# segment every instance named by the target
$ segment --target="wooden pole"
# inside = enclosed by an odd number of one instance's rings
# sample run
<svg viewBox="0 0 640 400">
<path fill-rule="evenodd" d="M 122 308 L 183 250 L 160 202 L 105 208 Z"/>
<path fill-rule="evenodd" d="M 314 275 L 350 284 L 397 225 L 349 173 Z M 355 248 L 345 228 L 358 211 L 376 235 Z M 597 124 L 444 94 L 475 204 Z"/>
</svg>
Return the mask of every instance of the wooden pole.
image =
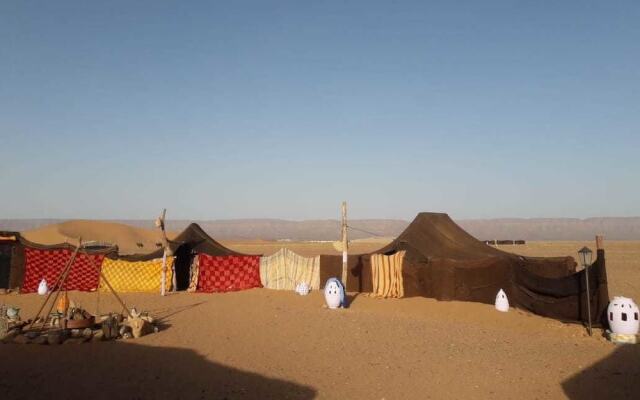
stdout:
<svg viewBox="0 0 640 400">
<path fill-rule="evenodd" d="M 133 318 L 132 314 L 124 302 L 113 288 L 107 279 L 102 272 L 102 271 L 95 263 L 90 255 L 83 249 L 83 253 L 85 254 L 96 271 L 98 271 L 101 279 L 107 286 L 117 300 L 123 308 L 127 313 L 129 317 Z M 99 293 L 99 287 L 98 290 Z"/>
<path fill-rule="evenodd" d="M 342 282 L 346 291 L 347 284 L 348 270 L 348 249 L 347 226 L 347 204 L 345 200 L 342 203 Z"/>
<path fill-rule="evenodd" d="M 601 250 L 604 249 L 604 236 L 600 235 L 598 235 L 595 237 L 596 243 L 596 248 L 597 250 Z"/>
<path fill-rule="evenodd" d="M 161 290 L 161 296 L 165 296 L 166 294 L 166 279 L 167 259 L 167 252 L 165 248 L 163 252 L 162 265 L 162 269 Z"/>
<path fill-rule="evenodd" d="M 65 282 L 71 267 L 76 257 L 79 250 L 79 245 L 74 251 L 72 255 L 68 261 L 53 287 L 52 286 L 53 290 L 49 292 L 45 300 L 37 312 L 36 315 L 29 326 L 29 329 L 31 329 L 45 307 L 53 293 L 58 291 L 58 285 L 62 285 Z M 57 293 L 54 299 L 52 305 L 55 304 L 57 297 Z M 45 319 L 46 322 L 46 316 Z"/>
<path fill-rule="evenodd" d="M 165 227 L 165 223 L 166 209 L 163 210 L 160 216 L 156 221 L 156 225 L 161 231 L 161 236 L 163 247 L 163 252 L 161 282 L 161 296 L 166 296 L 166 284 L 167 256 L 169 252 L 168 241 L 166 234 Z"/>
</svg>

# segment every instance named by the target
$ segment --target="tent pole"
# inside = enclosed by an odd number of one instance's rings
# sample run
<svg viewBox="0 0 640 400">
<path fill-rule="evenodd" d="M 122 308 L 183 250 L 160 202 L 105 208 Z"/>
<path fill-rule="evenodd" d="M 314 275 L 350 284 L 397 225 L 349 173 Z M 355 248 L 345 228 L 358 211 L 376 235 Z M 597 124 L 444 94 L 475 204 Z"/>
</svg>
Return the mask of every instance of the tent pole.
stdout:
<svg viewBox="0 0 640 400">
<path fill-rule="evenodd" d="M 163 252 L 162 265 L 161 287 L 161 296 L 165 296 L 166 292 L 165 294 L 166 288 L 165 290 L 166 284 L 166 265 L 167 255 L 166 248 Z"/>
<path fill-rule="evenodd" d="M 124 302 L 119 296 L 102 272 L 101 268 L 96 265 L 92 257 L 83 249 L 83 253 L 88 256 L 87 257 L 94 268 L 99 274 L 102 281 L 104 281 L 107 286 L 117 300 L 123 308 L 127 313 L 129 317 L 133 318 L 132 314 Z M 98 291 L 99 293 L 99 286 Z"/>
<path fill-rule="evenodd" d="M 347 232 L 347 204 L 345 200 L 342 203 L 342 282 L 346 291 L 347 285 L 347 281 L 348 259 L 348 252 L 347 245 L 348 247 Z"/>
<path fill-rule="evenodd" d="M 163 258 L 161 278 L 161 296 L 166 296 L 166 268 L 167 270 L 166 260 L 167 256 L 170 251 L 167 236 L 166 237 L 165 223 L 166 209 L 163 209 L 161 214 L 156 221 L 156 225 L 161 231 L 161 237 L 164 251 L 163 252 Z"/>
<path fill-rule="evenodd" d="M 45 307 L 53 293 L 58 291 L 57 287 L 65 282 L 71 267 L 74 261 L 79 250 L 79 245 L 74 251 L 60 275 L 59 275 L 57 280 L 53 287 L 54 290 L 50 291 L 50 292 L 36 314 L 36 315 L 29 326 L 29 329 L 31 329 L 39 317 L 41 313 Z M 51 310 L 57 298 L 57 293 L 52 304 Z M 46 323 L 46 317 L 45 320 Z"/>
</svg>

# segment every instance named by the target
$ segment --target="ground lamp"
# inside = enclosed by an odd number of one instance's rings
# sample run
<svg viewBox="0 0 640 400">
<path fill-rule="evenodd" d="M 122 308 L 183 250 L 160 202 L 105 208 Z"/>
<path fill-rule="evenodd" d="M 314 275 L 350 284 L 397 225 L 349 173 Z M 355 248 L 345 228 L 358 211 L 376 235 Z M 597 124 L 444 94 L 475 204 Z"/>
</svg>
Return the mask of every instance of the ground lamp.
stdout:
<svg viewBox="0 0 640 400">
<path fill-rule="evenodd" d="M 588 321 L 588 330 L 590 337 L 592 334 L 592 326 L 590 304 L 589 276 L 588 268 L 592 262 L 592 252 L 588 247 L 584 247 L 578 251 L 580 261 L 585 270 L 586 292 L 587 305 Z"/>
<path fill-rule="evenodd" d="M 609 325 L 612 333 L 618 335 L 637 335 L 640 329 L 640 324 L 639 317 L 640 311 L 638 307 L 632 299 L 620 296 L 615 296 L 607 308 Z"/>
<path fill-rule="evenodd" d="M 501 289 L 500 289 L 496 297 L 495 303 L 495 307 L 497 311 L 504 312 L 508 312 L 509 310 L 509 304 L 508 299 L 505 292 Z"/>
<path fill-rule="evenodd" d="M 327 306 L 331 309 L 335 309 L 341 307 L 346 307 L 346 292 L 342 283 L 337 278 L 333 277 L 327 280 L 324 290 L 325 298 Z"/>
</svg>

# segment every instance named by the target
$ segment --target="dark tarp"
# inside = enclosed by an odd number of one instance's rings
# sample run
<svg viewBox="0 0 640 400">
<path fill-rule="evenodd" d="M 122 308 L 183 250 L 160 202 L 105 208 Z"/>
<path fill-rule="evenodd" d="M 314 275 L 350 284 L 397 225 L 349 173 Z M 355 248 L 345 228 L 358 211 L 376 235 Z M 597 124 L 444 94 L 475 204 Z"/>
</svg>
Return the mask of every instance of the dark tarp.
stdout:
<svg viewBox="0 0 640 400">
<path fill-rule="evenodd" d="M 405 296 L 422 296 L 445 300 L 472 301 L 493 304 L 497 293 L 501 288 L 506 292 L 511 305 L 528 310 L 537 314 L 565 321 L 586 321 L 587 316 L 586 305 L 585 271 L 576 272 L 576 263 L 572 257 L 541 258 L 520 256 L 491 247 L 473 237 L 452 221 L 447 214 L 433 213 L 420 213 L 400 236 L 387 246 L 374 253 L 389 255 L 401 250 L 406 250 L 403 272 Z M 590 268 L 590 285 L 592 320 L 596 323 L 601 321 L 608 303 L 608 294 L 604 250 L 598 250 L 597 259 Z M 349 256 L 348 291 L 371 292 L 372 288 L 370 255 Z M 341 276 L 341 256 L 321 256 L 321 283 L 325 282 L 327 276 Z"/>
<path fill-rule="evenodd" d="M 348 255 L 348 274 L 346 291 L 351 292 L 372 292 L 371 272 L 363 273 L 362 263 L 362 259 L 360 255 Z M 320 255 L 320 288 L 323 288 L 328 279 L 334 277 L 340 278 L 342 274 L 342 256 L 330 255 Z"/>
</svg>

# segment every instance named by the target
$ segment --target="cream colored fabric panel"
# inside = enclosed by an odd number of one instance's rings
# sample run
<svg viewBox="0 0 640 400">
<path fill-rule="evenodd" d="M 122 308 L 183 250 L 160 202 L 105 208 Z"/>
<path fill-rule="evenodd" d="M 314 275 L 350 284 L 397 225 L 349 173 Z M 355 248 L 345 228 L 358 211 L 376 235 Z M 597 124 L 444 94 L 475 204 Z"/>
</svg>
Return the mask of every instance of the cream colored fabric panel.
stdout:
<svg viewBox="0 0 640 400">
<path fill-rule="evenodd" d="M 375 254 L 371 256 L 372 279 L 373 283 L 373 291 L 372 295 L 376 297 L 389 298 L 400 298 L 404 296 L 402 268 L 405 252 L 404 250 L 388 256 L 381 254 Z"/>
<path fill-rule="evenodd" d="M 319 289 L 320 285 L 320 257 L 304 257 L 299 255 L 288 249 L 281 249 L 276 253 L 267 257 L 261 257 L 260 262 L 260 276 L 262 285 L 266 288 L 281 290 L 295 290 L 296 285 L 302 282 L 306 282 L 313 289 Z"/>
<path fill-rule="evenodd" d="M 286 249 L 282 248 L 277 252 L 270 256 L 260 258 L 260 276 L 262 287 L 273 289 L 284 289 L 285 283 L 285 277 L 284 277 L 286 266 Z"/>
</svg>

